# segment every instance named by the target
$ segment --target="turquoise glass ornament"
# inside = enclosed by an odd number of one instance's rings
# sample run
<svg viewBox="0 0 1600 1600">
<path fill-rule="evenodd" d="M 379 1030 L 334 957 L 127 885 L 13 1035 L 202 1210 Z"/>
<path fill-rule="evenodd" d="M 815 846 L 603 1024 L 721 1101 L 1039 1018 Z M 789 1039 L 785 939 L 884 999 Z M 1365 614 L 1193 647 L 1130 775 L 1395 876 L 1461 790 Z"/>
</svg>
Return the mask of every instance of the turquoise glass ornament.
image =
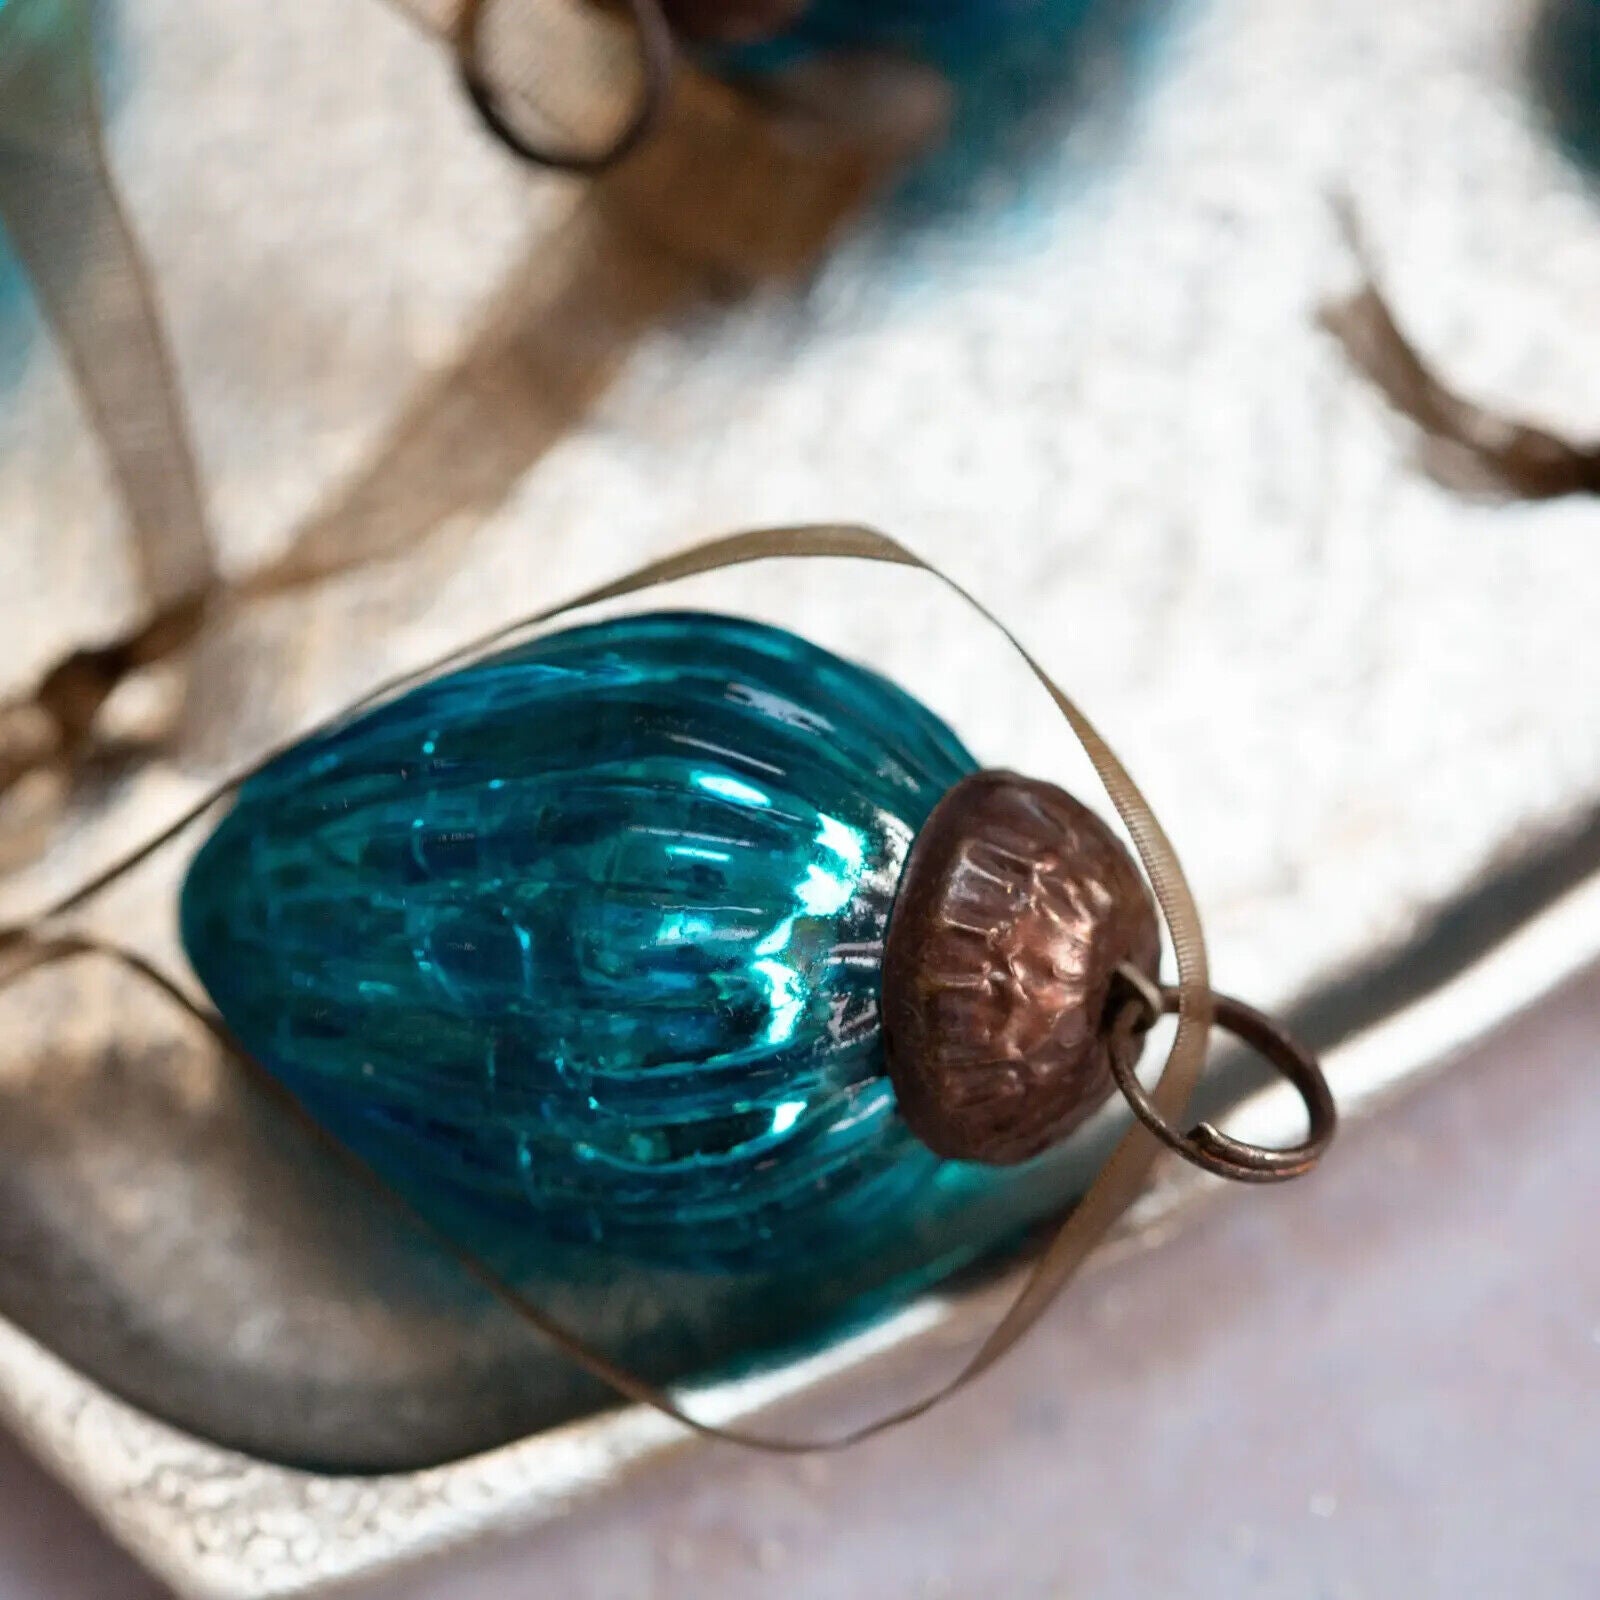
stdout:
<svg viewBox="0 0 1600 1600">
<path fill-rule="evenodd" d="M 192 863 L 181 896 L 181 930 L 190 961 L 239 1043 L 421 1213 L 593 1348 L 656 1383 L 808 1349 L 1000 1248 L 1082 1192 L 1095 1152 L 1074 1139 L 1014 1168 L 940 1158 L 901 1119 L 887 1072 L 879 1001 L 885 938 L 902 871 L 925 819 L 976 765 L 954 733 L 900 688 L 781 629 L 708 614 L 651 614 L 603 622 L 542 637 L 410 690 L 290 749 L 251 777 Z M 518 1368 L 503 1437 L 557 1422 L 605 1401 L 606 1387 L 568 1361 L 549 1356 Z"/>
<path fill-rule="evenodd" d="M 1132 1075 L 1148 1023 L 1178 992 L 1151 988 L 1160 958 L 1155 910 L 1136 864 L 1095 815 L 1054 786 L 977 765 L 940 719 L 893 684 L 783 631 L 732 617 L 664 612 L 581 626 L 502 651 L 350 716 L 259 768 L 194 858 L 181 895 L 182 936 L 193 965 L 241 1045 L 444 1235 L 596 1358 L 654 1385 L 803 1352 L 1003 1248 L 1082 1193 L 1104 1146 L 1072 1133 Z M 1292 1152 L 1233 1146 L 1231 1168 L 1152 1116 L 1160 1137 L 1224 1176 L 1277 1177 L 1306 1169 L 1332 1134 L 1333 1105 L 1314 1063 L 1264 1019 L 1224 997 L 1217 1006 L 1306 1092 L 1314 1136 Z M 490 1429 L 507 1439 L 591 1409 L 608 1394 L 596 1368 L 549 1347 L 517 1363 Z M 355 1465 L 396 1464 L 355 1447 Z"/>
<path fill-rule="evenodd" d="M 941 1164 L 899 1122 L 884 1069 L 878 993 L 882 944 L 900 870 L 923 818 L 975 762 L 947 726 L 890 682 L 778 629 L 721 616 L 669 614 L 626 617 L 545 637 L 420 687 L 297 747 L 253 777 L 193 863 L 182 894 L 182 934 L 191 962 L 235 1035 L 331 1129 L 402 1188 L 498 1219 L 528 1239 L 580 1245 L 663 1266 L 751 1270 L 801 1257 L 818 1264 L 887 1226 L 909 1226 Z"/>
</svg>

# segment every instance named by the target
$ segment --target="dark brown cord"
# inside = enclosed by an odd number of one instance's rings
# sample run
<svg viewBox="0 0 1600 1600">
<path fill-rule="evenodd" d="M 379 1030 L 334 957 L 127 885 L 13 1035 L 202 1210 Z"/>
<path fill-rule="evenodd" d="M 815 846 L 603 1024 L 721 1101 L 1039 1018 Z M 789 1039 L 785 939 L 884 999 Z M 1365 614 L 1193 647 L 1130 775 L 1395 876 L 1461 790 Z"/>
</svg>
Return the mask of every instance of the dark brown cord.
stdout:
<svg viewBox="0 0 1600 1600">
<path fill-rule="evenodd" d="M 1530 501 L 1600 493 L 1600 441 L 1574 441 L 1533 423 L 1501 415 L 1466 398 L 1440 379 L 1398 323 L 1380 287 L 1372 257 L 1351 201 L 1341 196 L 1334 205 L 1344 239 L 1361 266 L 1364 282 L 1354 294 L 1321 310 L 1320 322 L 1340 343 L 1351 363 L 1378 388 L 1391 405 L 1421 429 L 1430 447 L 1427 462 L 1437 478 Z"/>
<path fill-rule="evenodd" d="M 640 98 L 627 123 L 609 144 L 598 150 L 563 149 L 534 142 L 522 133 L 504 110 L 480 56 L 483 19 L 496 0 L 464 0 L 454 28 L 453 47 L 463 89 L 489 130 L 519 158 L 539 166 L 581 175 L 599 173 L 617 164 L 637 147 L 659 124 L 667 102 L 676 66 L 674 35 L 658 0 L 624 0 L 639 43 L 641 78 Z"/>
</svg>

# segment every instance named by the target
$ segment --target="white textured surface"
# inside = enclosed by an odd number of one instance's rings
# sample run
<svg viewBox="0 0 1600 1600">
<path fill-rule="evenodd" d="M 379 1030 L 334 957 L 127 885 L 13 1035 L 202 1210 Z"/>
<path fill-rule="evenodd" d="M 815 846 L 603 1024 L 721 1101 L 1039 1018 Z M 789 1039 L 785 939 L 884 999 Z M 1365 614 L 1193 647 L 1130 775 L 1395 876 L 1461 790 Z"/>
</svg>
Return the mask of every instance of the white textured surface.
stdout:
<svg viewBox="0 0 1600 1600">
<path fill-rule="evenodd" d="M 1597 507 L 1465 505 L 1412 470 L 1409 438 L 1312 325 L 1315 305 L 1346 276 L 1324 196 L 1347 184 L 1363 206 L 1405 316 L 1471 387 L 1583 427 L 1600 358 L 1600 213 L 1537 127 L 1519 72 L 1528 6 L 1503 0 L 1420 0 L 1408 7 L 1222 0 L 1177 15 L 1137 95 L 1113 87 L 1015 208 L 907 236 L 873 225 L 835 255 L 799 303 L 776 292 L 647 337 L 599 410 L 547 454 L 448 569 L 357 580 L 303 608 L 290 660 L 292 711 L 326 707 L 397 665 L 697 535 L 734 526 L 836 517 L 877 522 L 946 566 L 1005 614 L 1112 737 L 1155 798 L 1196 878 L 1226 983 L 1275 1000 L 1405 929 L 1506 845 L 1591 803 L 1600 784 Z M 428 45 L 376 5 L 339 15 L 277 3 L 243 5 L 181 30 L 158 3 L 126 14 L 137 77 L 117 116 L 117 153 L 159 266 L 228 560 L 242 567 L 274 547 L 354 469 L 413 386 L 443 362 L 536 216 L 555 229 L 571 192 L 547 179 L 528 186 L 477 140 Z M 972 625 L 879 577 L 806 575 L 719 586 L 881 662 L 946 709 L 986 756 L 1046 766 L 1057 735 Z M 37 492 L 41 461 L 73 448 L 69 407 L 44 403 L 60 376 L 36 340 L 0 458 L 13 561 L 108 526 L 92 472 Z M 50 565 L 72 596 L 22 607 L 10 663 L 20 677 L 70 630 L 107 625 L 118 564 L 109 558 Z"/>
<path fill-rule="evenodd" d="M 772 293 L 648 337 L 601 406 L 532 469 L 455 561 L 350 581 L 303 608 L 284 670 L 299 715 L 336 702 L 377 674 L 696 535 L 738 525 L 838 517 L 878 522 L 948 568 L 1003 612 L 1112 737 L 1162 813 L 1194 876 L 1226 986 L 1274 1002 L 1405 933 L 1509 844 L 1549 830 L 1600 799 L 1599 509 L 1590 503 L 1488 508 L 1464 504 L 1411 470 L 1410 440 L 1313 327 L 1315 303 L 1345 280 L 1324 195 L 1347 185 L 1361 204 L 1404 318 L 1468 387 L 1582 431 L 1596 426 L 1600 211 L 1543 138 L 1520 75 L 1525 0 L 1217 0 L 1180 13 L 1144 88 L 1124 105 L 1114 85 L 1013 211 L 906 237 L 875 223 L 834 256 L 799 302 Z M 525 180 L 480 144 L 429 49 L 377 5 L 256 0 L 208 10 L 154 0 L 123 12 L 134 76 L 117 114 L 116 152 L 158 266 L 229 561 L 245 567 L 275 547 L 372 449 L 410 389 L 446 360 L 532 227 L 557 225 L 572 191 Z M 40 1443 L 120 1520 L 177 1497 L 196 1542 L 260 1520 L 259 1568 L 285 1584 L 332 1571 L 419 1523 L 406 1486 L 376 1523 L 361 1509 L 385 1490 L 272 1476 L 283 1509 L 266 1516 L 262 1472 L 199 1456 L 81 1390 L 6 1334 L 7 1410 L 74 1419 Z M 0 423 L 9 670 L 19 681 L 74 636 L 114 625 L 127 606 L 110 510 L 46 344 L 33 339 Z M 993 643 L 918 585 L 809 573 L 719 581 L 715 590 L 865 654 L 926 691 L 987 757 L 1052 768 L 1059 743 Z M 516 1453 L 428 1481 L 440 1530 L 491 1522 L 542 1469 Z M 52 606 L 30 589 L 48 556 Z"/>
</svg>

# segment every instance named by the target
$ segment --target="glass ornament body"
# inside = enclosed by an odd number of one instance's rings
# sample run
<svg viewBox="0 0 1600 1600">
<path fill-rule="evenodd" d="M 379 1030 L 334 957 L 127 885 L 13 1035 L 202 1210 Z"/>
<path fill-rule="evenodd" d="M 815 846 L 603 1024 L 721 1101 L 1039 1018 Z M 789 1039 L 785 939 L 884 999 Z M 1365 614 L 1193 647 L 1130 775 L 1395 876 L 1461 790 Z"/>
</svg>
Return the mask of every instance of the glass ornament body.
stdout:
<svg viewBox="0 0 1600 1600">
<path fill-rule="evenodd" d="M 788 633 L 749 621 L 697 614 L 650 614 L 588 625 L 538 639 L 422 685 L 295 746 L 251 778 L 192 862 L 181 897 L 182 936 L 191 962 L 235 1036 L 310 1112 L 425 1214 L 593 1345 L 656 1382 L 810 1345 L 1015 1240 L 1082 1190 L 1095 1156 L 1075 1140 L 1017 1168 L 940 1160 L 905 1128 L 885 1071 L 879 1001 L 883 943 L 901 869 L 923 819 L 975 762 L 949 728 L 901 689 Z M 552 1423 L 603 1400 L 603 1388 L 562 1361 L 540 1361 L 518 1375 L 516 1429 Z"/>
<path fill-rule="evenodd" d="M 948 727 L 891 683 L 776 628 L 703 614 L 657 614 L 604 622 L 546 637 L 422 686 L 286 753 L 250 781 L 191 866 L 182 898 L 183 937 L 192 963 L 235 1035 L 330 1128 L 404 1188 L 443 1191 L 538 1236 L 664 1264 L 722 1269 L 830 1257 L 939 1186 L 941 1165 L 901 1124 L 884 1070 L 878 994 L 883 940 L 901 868 L 923 818 L 974 762 Z M 951 1166 L 945 1184 L 972 1185 L 983 1175 Z"/>
</svg>

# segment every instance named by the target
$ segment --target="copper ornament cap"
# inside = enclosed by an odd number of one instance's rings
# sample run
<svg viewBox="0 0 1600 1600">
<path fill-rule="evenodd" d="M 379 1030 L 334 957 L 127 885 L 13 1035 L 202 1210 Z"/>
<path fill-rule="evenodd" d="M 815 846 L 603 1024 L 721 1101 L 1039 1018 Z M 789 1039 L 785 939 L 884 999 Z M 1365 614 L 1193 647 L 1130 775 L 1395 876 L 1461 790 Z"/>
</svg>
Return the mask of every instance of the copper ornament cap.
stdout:
<svg viewBox="0 0 1600 1600">
<path fill-rule="evenodd" d="M 1142 1049 L 1143 1033 L 1130 1024 L 1139 1010 L 1112 1004 L 1117 967 L 1126 961 L 1154 979 L 1160 952 L 1157 916 L 1143 877 L 1125 847 L 1095 814 L 1056 785 L 993 769 L 964 778 L 940 800 L 913 844 L 890 920 L 883 963 L 882 1000 L 888 1067 L 903 1118 L 921 1141 L 946 1158 L 1010 1166 L 1035 1156 L 1079 1126 L 1113 1091 L 1111 1051 L 1132 1068 Z"/>
</svg>

